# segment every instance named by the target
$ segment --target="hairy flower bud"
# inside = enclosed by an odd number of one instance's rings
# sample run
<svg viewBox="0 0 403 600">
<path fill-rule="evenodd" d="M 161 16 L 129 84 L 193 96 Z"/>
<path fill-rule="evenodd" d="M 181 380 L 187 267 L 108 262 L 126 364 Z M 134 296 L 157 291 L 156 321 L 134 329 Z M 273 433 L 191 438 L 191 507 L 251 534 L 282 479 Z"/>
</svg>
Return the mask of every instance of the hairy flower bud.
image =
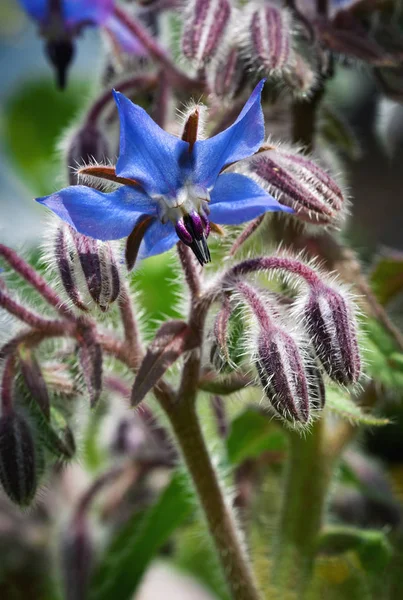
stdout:
<svg viewBox="0 0 403 600">
<path fill-rule="evenodd" d="M 242 84 L 245 77 L 246 66 L 240 52 L 239 48 L 231 45 L 226 48 L 217 58 L 208 70 L 207 74 L 210 87 L 212 91 L 217 97 L 224 98 L 233 98 L 242 88 Z"/>
<path fill-rule="evenodd" d="M 84 311 L 88 310 L 91 300 L 100 307 L 103 312 L 107 311 L 109 307 L 117 298 L 120 292 L 120 275 L 111 245 L 85 236 L 74 231 L 70 226 L 63 225 L 56 231 L 55 248 L 56 261 L 62 284 L 68 296 L 77 307 Z"/>
<path fill-rule="evenodd" d="M 266 188 L 276 197 L 281 204 L 293 208 L 297 217 L 301 220 L 308 223 L 325 225 L 335 223 L 343 217 L 343 210 L 345 203 L 341 189 L 326 171 L 313 160 L 300 153 L 285 148 L 269 146 L 250 161 L 248 166 L 252 174 L 258 177 L 259 183 Z"/>
<path fill-rule="evenodd" d="M 316 353 L 328 375 L 336 382 L 342 385 L 351 385 L 358 381 L 361 370 L 361 364 L 356 332 L 356 327 L 354 315 L 347 299 L 339 292 L 325 285 L 314 285 L 311 290 L 303 306 L 303 318 L 306 329 L 311 338 Z"/>
<path fill-rule="evenodd" d="M 78 175 L 76 171 L 77 167 L 93 161 L 100 162 L 105 162 L 109 155 L 109 148 L 107 140 L 102 132 L 97 126 L 92 123 L 87 123 L 75 133 L 69 143 L 66 160 L 67 162 L 69 181 L 70 185 L 78 185 Z"/>
<path fill-rule="evenodd" d="M 307 423 L 310 416 L 310 405 L 308 376 L 301 353 L 295 341 L 287 332 L 276 326 L 273 326 L 259 334 L 256 367 L 266 395 L 275 411 L 285 420 Z"/>
<path fill-rule="evenodd" d="M 199 65 L 207 64 L 218 52 L 225 35 L 231 16 L 231 5 L 229 0 L 194 0 L 189 3 L 184 22 L 182 42 L 182 49 L 185 56 Z"/>
<path fill-rule="evenodd" d="M 242 30 L 245 48 L 253 68 L 257 68 L 270 75 L 276 75 L 288 70 L 293 62 L 292 35 L 292 25 L 289 11 L 269 2 L 259 5 L 252 5 L 247 7 L 248 17 L 245 21 L 247 23 L 246 30 Z"/>
<path fill-rule="evenodd" d="M 21 348 L 19 354 L 19 363 L 24 382 L 32 399 L 36 402 L 44 416 L 48 421 L 50 418 L 50 400 L 48 390 L 40 366 L 33 353 L 29 349 Z"/>
<path fill-rule="evenodd" d="M 32 500 L 35 494 L 37 487 L 37 455 L 33 436 L 28 423 L 22 416 L 12 409 L 0 417 L 0 481 L 3 488 L 6 493 L 12 501 L 19 505 L 28 505 Z"/>
</svg>

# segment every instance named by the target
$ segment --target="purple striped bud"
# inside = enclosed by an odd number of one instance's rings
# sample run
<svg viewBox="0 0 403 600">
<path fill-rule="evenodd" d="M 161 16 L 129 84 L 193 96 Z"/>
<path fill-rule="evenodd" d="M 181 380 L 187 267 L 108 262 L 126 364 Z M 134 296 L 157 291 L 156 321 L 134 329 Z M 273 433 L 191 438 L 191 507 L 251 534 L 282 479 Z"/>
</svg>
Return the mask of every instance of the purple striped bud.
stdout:
<svg viewBox="0 0 403 600">
<path fill-rule="evenodd" d="M 246 66 L 239 49 L 235 46 L 228 46 L 224 52 L 220 54 L 208 70 L 207 74 L 210 87 L 212 91 L 217 97 L 224 98 L 233 98 L 241 91 L 244 78 L 245 78 Z"/>
<path fill-rule="evenodd" d="M 313 347 L 327 374 L 336 382 L 342 385 L 351 385 L 358 381 L 361 370 L 361 365 L 359 349 L 357 339 L 355 318 L 349 302 L 341 293 L 327 286 L 319 284 L 312 286 L 308 297 L 303 304 L 303 318 L 306 329 L 312 340 Z"/>
<path fill-rule="evenodd" d="M 0 482 L 5 492 L 12 501 L 19 505 L 25 506 L 31 502 L 35 494 L 37 487 L 37 456 L 34 439 L 28 423 L 22 416 L 11 409 L 7 413 L 2 415 L 0 419 Z"/>
<path fill-rule="evenodd" d="M 288 70 L 293 63 L 292 34 L 292 23 L 289 11 L 274 4 L 267 2 L 261 5 L 251 5 L 246 9 L 249 14 L 247 20 L 246 31 L 242 29 L 243 42 L 252 66 L 270 75 L 278 75 Z"/>
<path fill-rule="evenodd" d="M 28 348 L 20 348 L 19 357 L 19 362 L 22 376 L 30 396 L 40 409 L 46 420 L 50 420 L 50 400 L 48 390 L 42 372 L 41 368 L 33 353 Z"/>
<path fill-rule="evenodd" d="M 201 216 L 193 210 L 191 213 L 184 216 L 176 222 L 175 229 L 178 236 L 181 241 L 192 249 L 197 259 L 202 266 L 211 261 L 209 249 L 206 240 L 206 238 L 210 231 L 210 226 L 207 217 Z"/>
<path fill-rule="evenodd" d="M 256 155 L 248 164 L 249 173 L 257 176 L 259 183 L 278 199 L 281 204 L 293 208 L 298 219 L 310 224 L 319 225 L 334 224 L 343 219 L 345 212 L 345 201 L 341 189 L 328 173 L 312 159 L 298 152 L 282 147 L 267 146 L 265 150 Z"/>
<path fill-rule="evenodd" d="M 107 311 L 110 305 L 118 298 L 120 291 L 120 276 L 113 250 L 109 243 L 104 243 L 75 232 L 72 228 L 66 225 L 61 225 L 57 231 L 54 245 L 57 266 L 62 284 L 69 298 L 80 310 L 87 311 L 93 301 L 103 312 Z"/>
<path fill-rule="evenodd" d="M 296 421 L 303 424 L 308 422 L 310 417 L 310 404 L 308 374 L 300 351 L 295 341 L 288 333 L 276 326 L 272 326 L 259 334 L 256 367 L 266 395 L 275 411 L 284 419 L 288 421 Z"/>
<path fill-rule="evenodd" d="M 103 163 L 108 159 L 109 153 L 109 149 L 108 142 L 103 133 L 92 123 L 88 123 L 76 132 L 70 140 L 68 146 L 66 159 L 67 163 L 69 181 L 70 185 L 76 185 L 80 182 L 78 180 L 77 167 L 94 161 Z"/>
<path fill-rule="evenodd" d="M 186 58 L 194 62 L 200 66 L 208 63 L 211 59 L 217 55 L 225 36 L 231 17 L 231 5 L 229 0 L 194 0 L 189 2 L 184 21 L 182 41 L 182 50 Z"/>
</svg>

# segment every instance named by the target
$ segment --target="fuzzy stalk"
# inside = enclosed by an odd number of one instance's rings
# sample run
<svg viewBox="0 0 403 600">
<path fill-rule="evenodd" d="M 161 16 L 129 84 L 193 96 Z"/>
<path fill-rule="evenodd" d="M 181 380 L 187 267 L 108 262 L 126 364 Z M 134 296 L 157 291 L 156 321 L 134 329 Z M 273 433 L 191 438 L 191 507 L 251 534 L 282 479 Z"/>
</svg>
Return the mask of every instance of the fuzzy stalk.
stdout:
<svg viewBox="0 0 403 600">
<path fill-rule="evenodd" d="M 289 445 L 283 493 L 282 506 L 278 528 L 277 546 L 274 550 L 274 561 L 273 582 L 282 597 L 289 593 L 301 592 L 306 588 L 313 569 L 316 541 L 321 528 L 328 488 L 332 472 L 332 462 L 326 450 L 325 437 L 325 419 L 323 418 L 314 423 L 310 432 L 303 436 L 291 430 L 289 437 Z"/>
</svg>

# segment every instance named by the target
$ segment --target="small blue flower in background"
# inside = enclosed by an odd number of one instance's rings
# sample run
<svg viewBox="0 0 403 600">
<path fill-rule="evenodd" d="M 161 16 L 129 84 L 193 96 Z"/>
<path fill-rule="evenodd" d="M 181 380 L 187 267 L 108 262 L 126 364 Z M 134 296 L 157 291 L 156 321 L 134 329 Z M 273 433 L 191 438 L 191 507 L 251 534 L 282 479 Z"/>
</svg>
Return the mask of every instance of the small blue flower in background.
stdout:
<svg viewBox="0 0 403 600">
<path fill-rule="evenodd" d="M 115 0 L 20 0 L 21 5 L 31 18 L 38 23 L 41 36 L 46 40 L 46 54 L 56 70 L 59 88 L 65 88 L 67 70 L 74 56 L 74 46 L 73 39 L 80 34 L 85 27 L 94 26 L 100 27 L 112 38 L 114 45 L 119 47 L 122 52 L 139 55 L 145 55 L 146 51 L 137 39 L 114 14 Z"/>
<path fill-rule="evenodd" d="M 105 193 L 86 186 L 72 186 L 38 200 L 79 232 L 99 240 L 114 240 L 129 236 L 137 225 L 147 219 L 148 225 L 140 246 L 139 257 L 144 258 L 167 251 L 180 240 L 191 247 L 201 264 L 209 262 L 210 256 L 206 241 L 212 223 L 227 225 L 238 225 L 251 220 L 268 211 L 293 211 L 279 203 L 256 183 L 244 175 L 222 171 L 228 165 L 253 155 L 260 147 L 264 138 L 264 119 L 260 101 L 264 80 L 254 90 L 234 124 L 222 132 L 209 139 L 196 141 L 192 145 L 162 130 L 143 109 L 134 104 L 121 93 L 114 92 L 120 119 L 120 154 L 116 167 L 116 176 L 129 181 L 129 185 L 121 185 L 113 192 Z"/>
</svg>

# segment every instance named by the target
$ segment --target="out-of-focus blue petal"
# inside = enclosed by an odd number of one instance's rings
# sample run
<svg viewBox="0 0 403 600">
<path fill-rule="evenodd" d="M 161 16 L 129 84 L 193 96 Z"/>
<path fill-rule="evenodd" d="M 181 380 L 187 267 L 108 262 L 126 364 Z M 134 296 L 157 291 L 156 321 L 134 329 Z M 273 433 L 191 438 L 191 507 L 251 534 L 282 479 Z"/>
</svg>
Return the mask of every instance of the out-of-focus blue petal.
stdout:
<svg viewBox="0 0 403 600">
<path fill-rule="evenodd" d="M 113 92 L 118 107 L 120 122 L 120 153 L 116 168 L 116 175 L 133 179 L 139 182 L 149 194 L 164 194 L 175 197 L 177 189 L 183 186 L 184 180 L 187 176 L 189 165 L 189 144 L 162 130 L 141 107 L 134 104 L 120 92 Z"/>
<path fill-rule="evenodd" d="M 237 225 L 251 220 L 268 211 L 277 211 L 294 212 L 288 207 L 283 206 L 255 182 L 249 178 L 243 175 L 235 173 L 229 173 L 220 175 L 214 188 L 211 193 L 211 200 L 209 217 L 211 221 L 220 224 Z"/>
<path fill-rule="evenodd" d="M 62 6 L 62 17 L 68 27 L 84 21 L 88 21 L 97 24 L 101 24 L 112 14 L 115 0 L 61 0 Z M 49 8 L 50 4 L 49 0 L 20 0 L 21 4 L 27 13 L 33 18 L 42 22 L 47 20 L 49 16 Z"/>
<path fill-rule="evenodd" d="M 170 222 L 163 224 L 158 220 L 155 220 L 147 230 L 145 234 L 139 250 L 139 258 L 142 259 L 163 253 L 172 248 L 179 240 L 172 223 Z"/>
<path fill-rule="evenodd" d="M 46 206 L 67 223 L 81 233 L 100 240 L 111 240 L 123 238 L 130 234 L 138 218 L 144 214 L 157 215 L 157 207 L 153 202 L 142 190 L 129 186 L 122 186 L 110 193 L 104 193 L 88 187 L 79 185 L 66 188 L 51 195 L 37 199 L 38 202 Z"/>
<path fill-rule="evenodd" d="M 258 150 L 264 139 L 264 118 L 261 106 L 261 93 L 265 80 L 262 80 L 256 87 L 233 125 L 215 136 L 206 140 L 197 141 L 193 148 L 194 171 L 193 182 L 209 189 L 213 185 L 222 168 L 228 164 L 246 158 Z"/>
<path fill-rule="evenodd" d="M 124 24 L 113 15 L 111 15 L 102 26 L 121 47 L 122 51 L 128 54 L 139 56 L 146 56 L 148 52 L 135 36 L 126 28 Z"/>
</svg>

